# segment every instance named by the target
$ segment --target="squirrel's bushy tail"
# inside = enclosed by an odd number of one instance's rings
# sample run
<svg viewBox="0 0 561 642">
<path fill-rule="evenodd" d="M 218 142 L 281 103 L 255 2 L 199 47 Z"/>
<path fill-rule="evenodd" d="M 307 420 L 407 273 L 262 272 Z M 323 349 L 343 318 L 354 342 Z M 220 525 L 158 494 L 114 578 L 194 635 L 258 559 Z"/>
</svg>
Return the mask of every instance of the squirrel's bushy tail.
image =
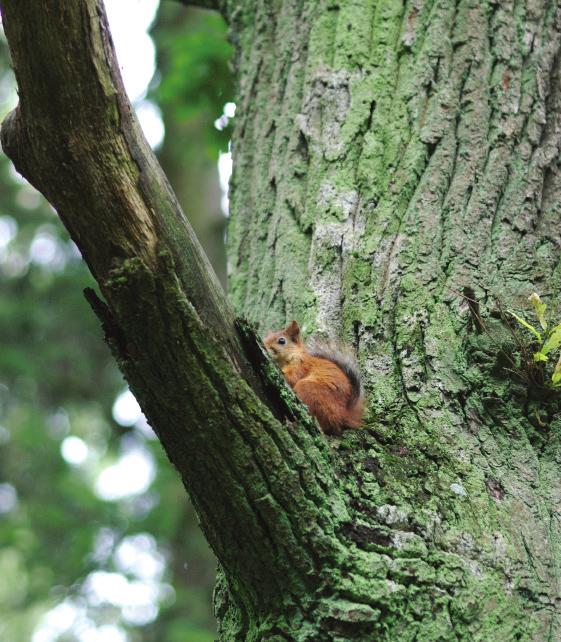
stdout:
<svg viewBox="0 0 561 642">
<path fill-rule="evenodd" d="M 364 404 L 361 379 L 359 370 L 354 352 L 349 346 L 343 345 L 333 341 L 327 341 L 316 338 L 313 338 L 307 347 L 309 352 L 312 356 L 329 360 L 336 364 L 346 374 L 351 386 L 351 395 L 347 403 L 347 408 L 349 411 L 349 427 L 355 427 L 360 425 Z"/>
</svg>

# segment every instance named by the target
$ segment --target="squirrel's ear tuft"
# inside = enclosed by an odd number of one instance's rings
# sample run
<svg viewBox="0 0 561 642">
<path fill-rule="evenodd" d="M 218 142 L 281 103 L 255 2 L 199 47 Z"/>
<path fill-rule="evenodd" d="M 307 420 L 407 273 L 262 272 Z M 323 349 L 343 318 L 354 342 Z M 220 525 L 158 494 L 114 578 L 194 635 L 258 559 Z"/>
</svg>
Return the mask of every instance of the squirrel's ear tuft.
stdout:
<svg viewBox="0 0 561 642">
<path fill-rule="evenodd" d="M 299 342 L 300 338 L 300 329 L 298 323 L 294 320 L 286 327 L 286 333 L 293 342 Z"/>
</svg>

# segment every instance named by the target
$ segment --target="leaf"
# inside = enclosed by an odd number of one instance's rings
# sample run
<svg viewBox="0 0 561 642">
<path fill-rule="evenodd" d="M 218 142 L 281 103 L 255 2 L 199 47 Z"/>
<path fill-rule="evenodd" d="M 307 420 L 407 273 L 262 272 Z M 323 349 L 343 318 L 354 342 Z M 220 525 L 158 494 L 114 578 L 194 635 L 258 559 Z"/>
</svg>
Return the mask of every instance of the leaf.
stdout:
<svg viewBox="0 0 561 642">
<path fill-rule="evenodd" d="M 533 326 L 522 318 L 517 315 L 511 311 L 506 311 L 510 314 L 523 326 L 532 332 L 536 337 L 541 344 L 542 340 L 542 336 L 540 332 Z"/>
<path fill-rule="evenodd" d="M 548 360 L 548 358 L 542 351 L 538 351 L 533 354 L 533 357 L 534 361 L 539 362 L 543 362 Z"/>
<path fill-rule="evenodd" d="M 546 355 L 553 350 L 558 349 L 561 345 L 561 324 L 553 329 L 546 340 L 541 348 L 541 352 Z"/>
<path fill-rule="evenodd" d="M 547 330 L 547 322 L 545 318 L 545 312 L 547 305 L 541 301 L 540 296 L 534 292 L 528 298 L 534 307 L 535 313 L 541 326 L 545 330 Z"/>
<path fill-rule="evenodd" d="M 556 365 L 551 379 L 554 386 L 556 386 L 561 385 L 561 357 L 560 357 Z"/>
</svg>

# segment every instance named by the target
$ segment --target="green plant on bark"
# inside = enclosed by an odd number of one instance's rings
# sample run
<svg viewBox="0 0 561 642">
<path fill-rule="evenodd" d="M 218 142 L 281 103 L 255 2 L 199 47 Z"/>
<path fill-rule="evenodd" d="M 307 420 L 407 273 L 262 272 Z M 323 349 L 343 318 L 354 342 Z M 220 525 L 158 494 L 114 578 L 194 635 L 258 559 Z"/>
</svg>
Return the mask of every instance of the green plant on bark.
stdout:
<svg viewBox="0 0 561 642">
<path fill-rule="evenodd" d="M 522 317 L 511 311 L 508 312 L 522 327 L 533 335 L 534 340 L 530 348 L 532 355 L 532 361 L 542 367 L 542 372 L 546 363 L 549 364 L 551 356 L 558 352 L 561 345 L 561 323 L 553 326 L 548 321 L 546 317 L 547 304 L 541 301 L 540 296 L 536 293 L 532 293 L 528 299 L 532 304 L 536 318 L 542 329 L 543 333 Z M 548 387 L 553 389 L 557 389 L 561 387 L 561 355 L 555 365 L 552 372 L 543 377 L 544 384 Z"/>
</svg>

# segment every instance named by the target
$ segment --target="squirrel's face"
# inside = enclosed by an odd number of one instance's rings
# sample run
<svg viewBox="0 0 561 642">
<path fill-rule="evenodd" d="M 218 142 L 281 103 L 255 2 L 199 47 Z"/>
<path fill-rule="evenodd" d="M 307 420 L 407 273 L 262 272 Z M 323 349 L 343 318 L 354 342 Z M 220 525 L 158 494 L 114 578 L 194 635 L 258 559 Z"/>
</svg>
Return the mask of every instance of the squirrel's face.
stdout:
<svg viewBox="0 0 561 642">
<path fill-rule="evenodd" d="M 296 321 L 292 321 L 285 329 L 277 332 L 271 332 L 263 339 L 265 347 L 275 362 L 282 368 L 300 357 L 303 346 L 299 327 Z"/>
</svg>

